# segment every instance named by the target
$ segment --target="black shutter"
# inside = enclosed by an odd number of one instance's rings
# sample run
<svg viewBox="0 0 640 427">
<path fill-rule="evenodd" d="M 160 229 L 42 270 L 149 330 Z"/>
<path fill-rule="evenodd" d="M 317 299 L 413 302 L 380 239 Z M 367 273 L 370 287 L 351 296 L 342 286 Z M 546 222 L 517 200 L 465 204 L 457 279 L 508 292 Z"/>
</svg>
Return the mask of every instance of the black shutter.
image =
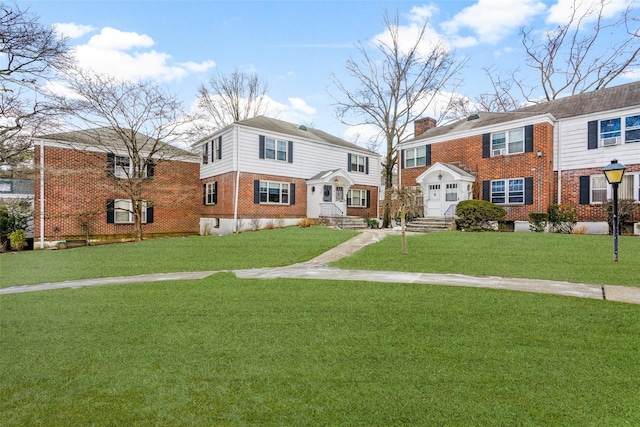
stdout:
<svg viewBox="0 0 640 427">
<path fill-rule="evenodd" d="M 369 190 L 367 190 L 366 193 L 366 207 L 369 208 L 370 208 L 371 203 L 370 200 L 371 191 Z"/>
<path fill-rule="evenodd" d="M 403 169 L 405 168 L 405 150 L 400 150 L 400 168 Z"/>
<path fill-rule="evenodd" d="M 146 223 L 149 224 L 154 222 L 154 207 L 152 206 L 148 206 L 146 210 Z"/>
<path fill-rule="evenodd" d="M 491 182 L 488 180 L 486 180 L 482 182 L 482 199 L 486 201 L 490 201 L 491 199 L 490 189 L 491 187 Z"/>
<path fill-rule="evenodd" d="M 296 186 L 295 183 L 290 183 L 289 188 L 290 186 L 289 193 L 289 204 L 291 205 L 295 205 L 295 190 Z"/>
<path fill-rule="evenodd" d="M 217 159 L 216 155 L 216 151 L 215 149 L 217 144 L 217 140 L 215 139 L 211 141 L 211 162 L 214 163 Z"/>
<path fill-rule="evenodd" d="M 115 171 L 115 155 L 112 153 L 107 153 L 107 176 L 110 177 L 114 177 Z"/>
<path fill-rule="evenodd" d="M 349 152 L 348 157 L 348 165 L 347 169 L 350 173 L 352 171 L 351 167 L 352 157 L 352 156 Z"/>
<path fill-rule="evenodd" d="M 292 141 L 288 141 L 288 163 L 293 163 L 293 143 Z"/>
<path fill-rule="evenodd" d="M 594 121 L 589 121 L 588 124 L 588 149 L 597 149 L 598 147 L 598 121 L 596 120 Z"/>
<path fill-rule="evenodd" d="M 527 152 L 533 152 L 533 145 L 534 147 L 533 140 L 533 125 L 527 125 L 529 126 L 525 126 L 524 131 L 525 136 L 524 137 L 524 151 Z"/>
<path fill-rule="evenodd" d="M 431 160 L 431 146 L 430 144 L 425 146 L 426 160 L 426 165 L 431 165 L 432 161 Z"/>
<path fill-rule="evenodd" d="M 218 193 L 217 182 L 214 182 L 213 184 L 214 190 L 212 203 L 217 204 L 218 197 Z"/>
<path fill-rule="evenodd" d="M 579 204 L 586 205 L 590 204 L 590 176 L 579 176 Z"/>
<path fill-rule="evenodd" d="M 490 152 L 490 148 L 491 142 L 489 133 L 486 133 L 482 135 L 482 158 L 489 158 L 491 157 Z"/>
<path fill-rule="evenodd" d="M 254 180 L 254 204 L 259 204 L 260 202 L 260 181 L 258 180 Z"/>
<path fill-rule="evenodd" d="M 207 203 L 207 183 L 203 184 L 203 205 L 206 205 Z"/>
<path fill-rule="evenodd" d="M 533 178 L 531 177 L 526 177 L 528 178 L 524 178 L 524 195 L 525 205 L 533 205 Z"/>
<path fill-rule="evenodd" d="M 369 174 L 369 157 L 365 157 L 365 173 L 368 174 Z"/>
<path fill-rule="evenodd" d="M 115 214 L 114 210 L 115 204 L 113 199 L 109 199 L 108 201 L 107 199 L 107 223 L 115 223 Z"/>
<path fill-rule="evenodd" d="M 221 160 L 222 158 L 222 137 L 221 135 L 218 139 L 217 144 L 218 142 L 218 160 Z"/>
<path fill-rule="evenodd" d="M 147 171 L 146 176 L 147 178 L 151 179 L 154 177 L 155 171 L 155 164 L 153 160 L 154 159 L 149 159 L 146 166 Z"/>
<path fill-rule="evenodd" d="M 265 157 L 265 136 L 261 135 L 259 137 L 259 157 L 260 159 L 264 159 Z"/>
</svg>

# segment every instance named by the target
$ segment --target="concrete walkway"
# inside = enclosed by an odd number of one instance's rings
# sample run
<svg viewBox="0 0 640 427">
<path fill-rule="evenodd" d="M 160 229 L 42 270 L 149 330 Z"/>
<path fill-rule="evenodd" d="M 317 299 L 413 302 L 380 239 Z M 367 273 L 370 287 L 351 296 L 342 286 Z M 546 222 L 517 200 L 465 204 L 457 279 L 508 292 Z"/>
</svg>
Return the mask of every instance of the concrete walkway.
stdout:
<svg viewBox="0 0 640 427">
<path fill-rule="evenodd" d="M 640 288 L 621 286 L 587 284 L 548 280 L 494 277 L 480 277 L 456 274 L 413 273 L 384 271 L 354 270 L 343 270 L 332 267 L 328 267 L 328 263 L 348 256 L 367 245 L 378 242 L 387 236 L 399 232 L 391 230 L 367 230 L 313 259 L 306 262 L 283 267 L 234 270 L 236 277 L 250 279 L 296 278 L 303 279 L 343 280 L 424 284 L 475 287 L 510 290 L 614 301 L 636 304 L 640 304 Z M 66 288 L 160 281 L 203 279 L 219 271 L 203 271 L 201 272 L 187 272 L 152 274 L 121 277 L 101 278 L 9 287 L 0 289 L 0 295 L 7 294 Z"/>
</svg>

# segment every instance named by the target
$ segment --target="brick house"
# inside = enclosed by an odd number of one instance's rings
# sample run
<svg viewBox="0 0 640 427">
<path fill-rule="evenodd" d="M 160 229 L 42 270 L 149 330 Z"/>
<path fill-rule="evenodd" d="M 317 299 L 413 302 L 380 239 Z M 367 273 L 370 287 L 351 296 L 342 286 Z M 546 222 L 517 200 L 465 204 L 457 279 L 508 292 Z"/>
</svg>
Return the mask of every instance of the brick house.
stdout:
<svg viewBox="0 0 640 427">
<path fill-rule="evenodd" d="M 194 150 L 201 153 L 201 233 L 227 234 L 260 223 L 264 226 L 272 221 L 285 225 L 296 224 L 301 218 L 342 217 L 378 217 L 378 196 L 380 180 L 380 155 L 316 129 L 261 116 L 233 123 L 195 144 Z"/>
<path fill-rule="evenodd" d="M 579 224 L 587 226 L 591 233 L 606 232 L 606 220 L 601 204 L 612 197 L 611 188 L 604 177 L 603 168 L 615 158 L 628 168 L 619 190 L 619 198 L 640 202 L 640 81 L 554 100 L 504 113 L 481 112 L 440 128 L 429 118 L 415 120 L 415 138 L 400 144 L 400 181 L 403 186 L 419 186 L 424 198 L 424 217 L 439 217 L 452 215 L 458 202 L 472 198 L 488 200 L 504 207 L 508 211 L 507 221 L 513 222 L 515 229 L 528 229 L 528 213 L 533 212 L 546 212 L 553 203 L 569 203 L 577 206 Z"/>
<path fill-rule="evenodd" d="M 134 175 L 134 164 L 125 146 L 114 137 L 114 130 L 102 128 L 42 136 L 34 140 L 34 163 L 39 172 L 35 181 L 35 248 L 46 247 L 65 240 L 68 244 L 81 243 L 99 243 L 130 240 L 135 236 L 131 209 L 131 202 L 123 188 L 127 177 L 140 176 L 145 208 L 142 213 L 142 227 L 144 236 L 151 237 L 199 234 L 200 206 L 194 202 L 200 198 L 199 167 L 199 158 L 188 152 L 165 144 L 145 165 L 144 171 Z M 140 157 L 147 155 L 142 149 Z"/>
</svg>

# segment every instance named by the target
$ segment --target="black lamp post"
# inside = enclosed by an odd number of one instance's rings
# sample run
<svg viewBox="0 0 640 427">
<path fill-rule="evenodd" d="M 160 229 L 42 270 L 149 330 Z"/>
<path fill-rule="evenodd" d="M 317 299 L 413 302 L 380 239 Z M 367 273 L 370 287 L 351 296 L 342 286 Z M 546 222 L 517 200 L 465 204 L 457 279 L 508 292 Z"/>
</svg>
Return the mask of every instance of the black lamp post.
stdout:
<svg viewBox="0 0 640 427">
<path fill-rule="evenodd" d="M 626 167 L 614 159 L 603 170 L 607 180 L 612 185 L 613 191 L 613 216 L 612 220 L 613 224 L 614 251 L 613 256 L 613 261 L 618 262 L 618 236 L 619 232 L 618 213 L 618 185 L 621 183 Z"/>
</svg>

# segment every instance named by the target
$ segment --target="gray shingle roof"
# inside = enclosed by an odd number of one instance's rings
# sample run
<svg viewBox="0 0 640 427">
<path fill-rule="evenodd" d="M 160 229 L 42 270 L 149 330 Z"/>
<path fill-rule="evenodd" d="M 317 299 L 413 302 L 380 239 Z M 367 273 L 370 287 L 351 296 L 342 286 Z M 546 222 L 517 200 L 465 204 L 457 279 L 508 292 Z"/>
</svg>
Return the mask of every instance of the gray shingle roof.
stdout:
<svg viewBox="0 0 640 427">
<path fill-rule="evenodd" d="M 256 117 L 236 122 L 237 125 L 247 126 L 267 131 L 285 134 L 318 142 L 320 142 L 355 150 L 369 152 L 374 154 L 378 154 L 358 145 L 346 141 L 320 130 L 283 121 L 263 116 Z"/>
<path fill-rule="evenodd" d="M 492 125 L 508 122 L 519 119 L 547 114 L 551 114 L 557 120 L 605 111 L 609 111 L 636 105 L 640 105 L 640 81 L 575 95 L 525 107 L 505 113 L 485 112 L 477 113 L 478 118 L 474 120 L 463 119 L 447 125 L 430 129 L 425 133 L 407 142 L 424 139 L 447 134 L 461 132 Z"/>
</svg>

